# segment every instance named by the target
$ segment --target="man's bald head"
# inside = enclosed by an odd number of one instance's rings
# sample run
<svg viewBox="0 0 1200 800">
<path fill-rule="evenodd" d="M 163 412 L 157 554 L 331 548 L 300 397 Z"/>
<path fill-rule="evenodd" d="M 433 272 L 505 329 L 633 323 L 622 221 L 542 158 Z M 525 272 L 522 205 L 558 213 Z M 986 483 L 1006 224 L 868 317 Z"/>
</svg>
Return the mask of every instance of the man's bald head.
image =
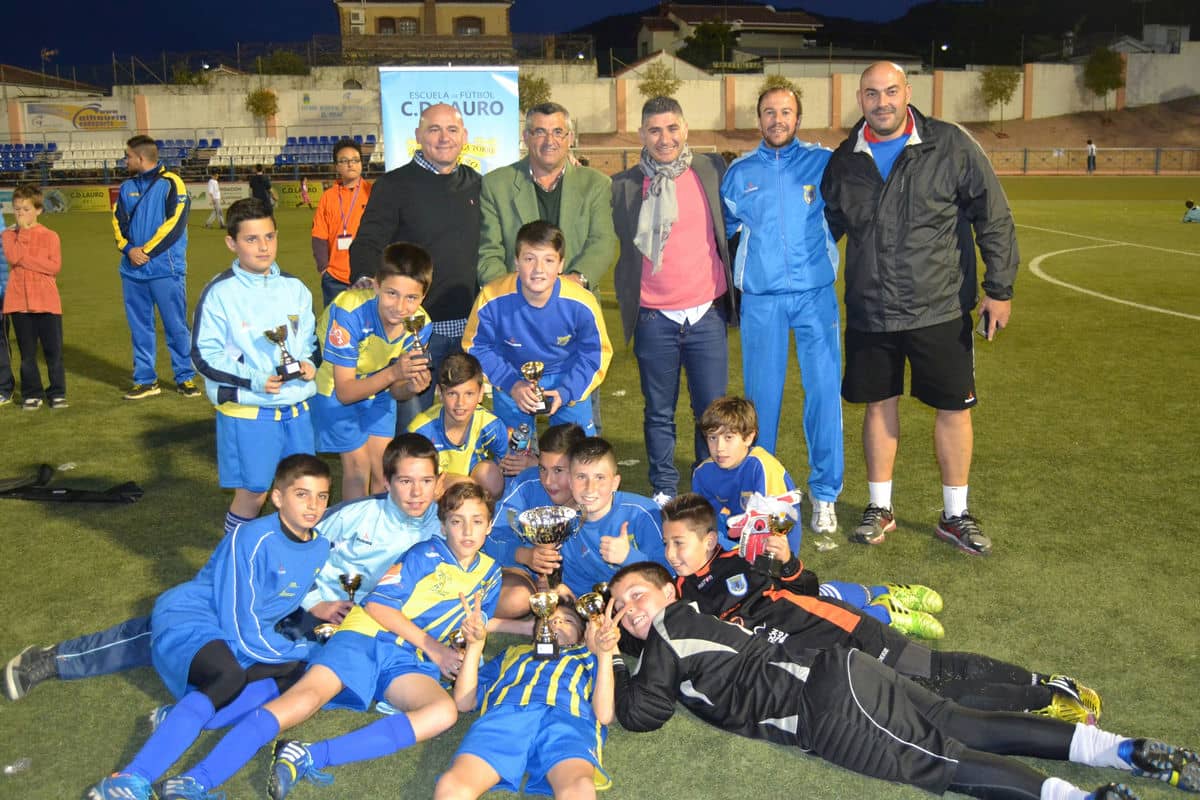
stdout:
<svg viewBox="0 0 1200 800">
<path fill-rule="evenodd" d="M 856 94 L 863 115 L 872 132 L 881 140 L 895 139 L 904 133 L 908 114 L 907 108 L 911 98 L 911 88 L 903 69 L 893 62 L 881 61 L 869 66 L 860 76 L 860 86 Z"/>
</svg>

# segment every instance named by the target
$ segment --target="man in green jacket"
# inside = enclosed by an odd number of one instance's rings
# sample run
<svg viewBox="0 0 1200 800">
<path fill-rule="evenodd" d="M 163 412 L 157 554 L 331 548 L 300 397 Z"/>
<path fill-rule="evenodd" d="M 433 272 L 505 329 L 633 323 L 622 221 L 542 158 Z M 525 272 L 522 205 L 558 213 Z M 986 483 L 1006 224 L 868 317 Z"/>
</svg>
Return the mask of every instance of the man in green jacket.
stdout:
<svg viewBox="0 0 1200 800">
<path fill-rule="evenodd" d="M 481 195 L 482 223 L 477 271 L 481 287 L 515 269 L 514 264 L 516 234 L 523 224 L 541 219 L 554 224 L 563 231 L 566 241 L 563 276 L 594 290 L 617 259 L 618 243 L 612 220 L 610 179 L 598 171 L 571 163 L 569 157 L 573 136 L 569 112 L 558 103 L 543 103 L 527 111 L 523 136 L 528 155 L 515 163 L 491 172 L 484 177 Z"/>
</svg>

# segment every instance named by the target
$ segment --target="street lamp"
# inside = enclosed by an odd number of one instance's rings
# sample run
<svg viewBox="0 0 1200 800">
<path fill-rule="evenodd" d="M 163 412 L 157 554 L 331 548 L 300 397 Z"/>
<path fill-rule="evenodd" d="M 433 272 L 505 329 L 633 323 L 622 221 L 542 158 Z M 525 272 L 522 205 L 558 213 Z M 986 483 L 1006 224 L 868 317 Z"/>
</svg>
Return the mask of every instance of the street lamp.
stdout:
<svg viewBox="0 0 1200 800">
<path fill-rule="evenodd" d="M 942 53 L 948 51 L 949 47 L 948 43 L 941 43 L 939 47 L 935 40 L 931 40 L 931 50 L 930 69 L 931 73 L 934 71 L 936 63 L 935 58 L 936 53 L 939 49 Z"/>
</svg>

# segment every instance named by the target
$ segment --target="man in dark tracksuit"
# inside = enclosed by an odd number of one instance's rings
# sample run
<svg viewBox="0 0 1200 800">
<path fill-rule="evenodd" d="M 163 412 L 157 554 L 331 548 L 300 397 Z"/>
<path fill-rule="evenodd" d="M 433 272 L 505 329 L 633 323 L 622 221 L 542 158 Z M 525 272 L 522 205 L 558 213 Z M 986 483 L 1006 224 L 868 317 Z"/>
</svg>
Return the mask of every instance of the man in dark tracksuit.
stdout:
<svg viewBox="0 0 1200 800">
<path fill-rule="evenodd" d="M 1200 791 L 1200 759 L 1195 752 L 1147 739 L 1128 739 L 1090 726 L 1028 715 L 967 709 L 927 691 L 861 651 L 837 647 L 817 651 L 778 631 L 768 637 L 699 612 L 694 605 L 677 602 L 669 574 L 660 565 L 646 562 L 625 567 L 614 576 L 609 586 L 622 629 L 645 645 L 633 671 L 615 663 L 616 714 L 623 727 L 634 732 L 657 730 L 672 717 L 677 701 L 706 723 L 740 735 L 793 746 L 860 774 L 911 785 L 939 794 L 949 790 L 972 796 L 1010 800 L 1126 800 L 1135 796 L 1127 787 L 1111 783 L 1089 794 L 1062 780 L 1050 778 L 1019 761 L 993 754 L 1022 755 L 1115 768 L 1174 783 L 1185 790 Z M 611 610 L 602 625 L 613 620 Z"/>
<path fill-rule="evenodd" d="M 1006 197 L 983 150 L 961 127 L 925 117 L 908 105 L 912 93 L 902 68 L 882 61 L 864 71 L 857 94 L 864 116 L 832 156 L 821 183 L 828 225 L 835 239 L 847 236 L 845 275 L 846 333 L 842 396 L 847 402 L 866 403 L 863 437 L 870 502 L 851 540 L 878 545 L 896 526 L 891 497 L 893 468 L 899 440 L 899 397 L 903 390 L 905 360 L 911 365 L 911 395 L 937 410 L 934 439 L 943 487 L 944 509 L 935 534 L 970 554 L 990 553 L 991 543 L 967 508 L 967 488 L 973 442 L 970 411 L 976 404 L 971 315 L 977 296 L 975 249 L 977 243 L 985 262 L 984 297 L 978 307 L 989 339 L 1008 322 L 1018 259 L 1014 225 Z"/>
</svg>

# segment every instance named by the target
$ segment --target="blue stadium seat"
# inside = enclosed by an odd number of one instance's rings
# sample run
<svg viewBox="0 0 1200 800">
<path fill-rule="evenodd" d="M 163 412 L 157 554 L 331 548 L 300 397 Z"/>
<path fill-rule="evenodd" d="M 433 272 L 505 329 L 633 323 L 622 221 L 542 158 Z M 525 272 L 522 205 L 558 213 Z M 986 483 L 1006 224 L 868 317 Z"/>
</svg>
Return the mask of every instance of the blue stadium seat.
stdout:
<svg viewBox="0 0 1200 800">
<path fill-rule="evenodd" d="M 0 152 L 5 153 L 11 152 L 13 149 L 13 144 L 8 142 L 0 144 Z"/>
<path fill-rule="evenodd" d="M 47 142 L 47 152 L 56 152 L 58 148 L 57 142 Z"/>
<path fill-rule="evenodd" d="M 34 151 L 39 153 L 44 151 L 45 147 L 44 143 L 34 143 Z"/>
<path fill-rule="evenodd" d="M 165 146 L 165 145 L 164 141 L 160 139 L 156 139 L 155 142 L 157 147 L 161 148 Z"/>
<path fill-rule="evenodd" d="M 362 135 L 354 135 L 353 138 L 354 141 L 359 144 L 363 144 L 364 140 Z"/>
<path fill-rule="evenodd" d="M 208 149 L 210 145 L 208 139 L 200 139 L 198 145 L 199 149 Z"/>
<path fill-rule="evenodd" d="M 376 144 L 376 136 L 373 134 L 368 134 L 366 137 L 366 142 L 370 144 Z"/>
<path fill-rule="evenodd" d="M 288 136 L 286 142 L 286 146 L 290 147 L 295 145 L 298 143 L 296 137 L 292 136 Z"/>
<path fill-rule="evenodd" d="M 330 137 L 326 135 L 319 136 L 318 144 L 327 146 L 331 144 Z"/>
<path fill-rule="evenodd" d="M 215 149 L 219 149 L 222 145 L 222 140 L 218 138 L 214 138 L 212 141 L 212 147 Z"/>
</svg>

